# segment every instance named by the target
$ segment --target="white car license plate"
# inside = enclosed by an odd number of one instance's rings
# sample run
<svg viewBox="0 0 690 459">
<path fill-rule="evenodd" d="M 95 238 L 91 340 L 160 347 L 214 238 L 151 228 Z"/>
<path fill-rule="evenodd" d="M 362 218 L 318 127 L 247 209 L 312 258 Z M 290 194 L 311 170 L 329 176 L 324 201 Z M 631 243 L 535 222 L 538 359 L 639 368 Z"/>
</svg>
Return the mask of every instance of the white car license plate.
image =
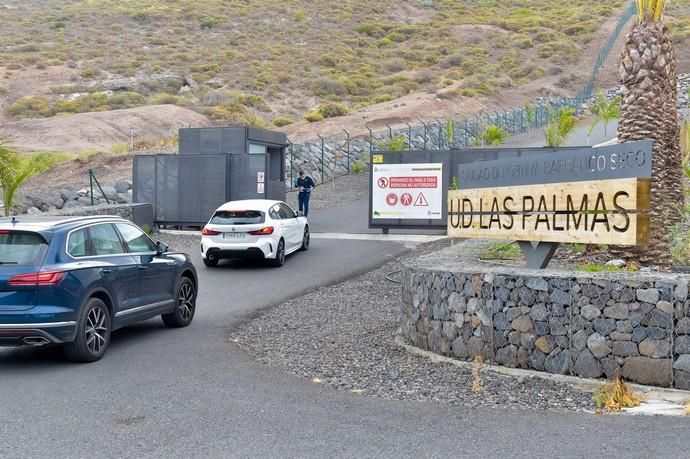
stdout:
<svg viewBox="0 0 690 459">
<path fill-rule="evenodd" d="M 223 233 L 223 238 L 226 239 L 244 239 L 246 235 L 245 233 Z"/>
</svg>

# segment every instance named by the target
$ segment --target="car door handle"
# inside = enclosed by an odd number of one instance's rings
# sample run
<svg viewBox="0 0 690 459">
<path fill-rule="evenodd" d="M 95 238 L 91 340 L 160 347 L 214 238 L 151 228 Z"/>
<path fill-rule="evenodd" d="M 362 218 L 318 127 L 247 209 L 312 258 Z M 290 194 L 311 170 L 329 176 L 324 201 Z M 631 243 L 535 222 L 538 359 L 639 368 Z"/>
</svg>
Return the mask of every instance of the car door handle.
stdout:
<svg viewBox="0 0 690 459">
<path fill-rule="evenodd" d="M 138 265 L 138 269 L 140 270 L 144 270 L 148 269 L 148 267 L 143 265 Z"/>
<path fill-rule="evenodd" d="M 102 267 L 101 272 L 105 274 L 109 274 L 112 273 L 112 269 L 107 268 L 103 268 Z"/>
</svg>

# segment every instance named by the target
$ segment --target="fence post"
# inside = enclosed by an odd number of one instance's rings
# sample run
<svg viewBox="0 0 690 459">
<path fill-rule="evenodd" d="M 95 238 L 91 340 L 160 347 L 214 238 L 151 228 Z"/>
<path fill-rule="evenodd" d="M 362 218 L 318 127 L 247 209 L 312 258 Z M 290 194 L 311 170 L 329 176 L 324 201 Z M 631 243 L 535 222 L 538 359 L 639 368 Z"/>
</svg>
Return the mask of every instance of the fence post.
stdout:
<svg viewBox="0 0 690 459">
<path fill-rule="evenodd" d="M 410 124 L 408 123 L 405 124 L 408 126 L 408 151 L 411 151 L 412 149 L 412 128 Z"/>
<path fill-rule="evenodd" d="M 424 149 L 426 152 L 427 148 L 427 140 L 428 128 L 427 124 L 423 121 L 420 120 L 424 127 Z"/>
<path fill-rule="evenodd" d="M 372 129 L 367 126 L 364 126 L 368 129 L 369 133 L 369 147 L 370 157 L 373 150 L 373 134 Z M 370 159 L 371 161 L 371 158 Z"/>
<path fill-rule="evenodd" d="M 93 184 L 93 174 L 92 169 L 90 169 L 88 170 L 89 180 L 90 194 L 91 206 L 95 205 L 94 204 Z"/>
<path fill-rule="evenodd" d="M 443 148 L 443 128 L 442 124 L 439 120 L 435 120 L 438 125 L 438 134 L 437 149 L 440 150 Z"/>
<path fill-rule="evenodd" d="M 347 138 L 346 137 L 347 153 L 347 171 L 349 175 L 350 173 L 350 134 L 347 130 L 343 129 L 343 130 L 346 134 Z"/>
<path fill-rule="evenodd" d="M 294 185 L 293 173 L 294 169 L 293 154 L 294 156 L 293 147 L 293 143 L 288 139 L 287 139 L 289 151 L 290 176 L 290 187 L 291 189 Z"/>
<path fill-rule="evenodd" d="M 324 143 L 325 139 L 319 134 L 317 132 L 317 136 L 320 138 L 321 142 L 321 159 L 320 170 L 321 182 L 325 181 L 324 174 Z"/>
</svg>

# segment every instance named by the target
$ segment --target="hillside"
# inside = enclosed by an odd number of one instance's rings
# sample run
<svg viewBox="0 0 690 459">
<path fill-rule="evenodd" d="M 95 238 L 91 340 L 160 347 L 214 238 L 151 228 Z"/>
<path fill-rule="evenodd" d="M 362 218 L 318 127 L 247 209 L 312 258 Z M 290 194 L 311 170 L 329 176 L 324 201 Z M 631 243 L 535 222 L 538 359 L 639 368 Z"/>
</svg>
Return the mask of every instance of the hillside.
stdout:
<svg viewBox="0 0 690 459">
<path fill-rule="evenodd" d="M 0 124 L 28 118 L 42 118 L 164 104 L 184 105 L 216 122 L 272 126 L 296 122 L 323 103 L 333 104 L 321 112 L 327 116 L 353 115 L 318 126 L 300 122 L 284 130 L 299 139 L 352 126 L 361 131 L 364 121 L 374 121 L 373 126 L 475 112 L 489 106 L 518 106 L 536 95 L 572 94 L 589 73 L 592 60 L 622 10 L 623 0 L 555 2 L 551 0 L 470 0 L 459 2 L 435 0 L 380 0 L 368 3 L 354 0 L 250 0 L 2 0 L 0 10 Z M 674 1 L 668 11 L 677 45 L 682 49 L 690 31 L 689 0 Z M 0 126 L 0 135 L 13 136 L 6 126 L 21 126 L 30 131 L 35 122 Z M 85 121 L 66 123 L 77 126 Z"/>
</svg>

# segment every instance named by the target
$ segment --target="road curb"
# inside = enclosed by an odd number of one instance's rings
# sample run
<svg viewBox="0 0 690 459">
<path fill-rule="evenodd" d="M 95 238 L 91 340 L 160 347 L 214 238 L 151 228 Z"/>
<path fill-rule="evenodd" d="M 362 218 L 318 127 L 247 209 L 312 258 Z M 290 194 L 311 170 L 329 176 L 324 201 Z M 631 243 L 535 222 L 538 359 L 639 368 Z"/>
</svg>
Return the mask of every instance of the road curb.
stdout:
<svg viewBox="0 0 690 459">
<path fill-rule="evenodd" d="M 635 391 L 644 395 L 646 401 L 641 405 L 634 408 L 623 409 L 621 414 L 630 415 L 677 416 L 686 416 L 684 404 L 690 401 L 690 391 L 628 383 L 630 387 Z M 482 364 L 482 368 L 497 373 L 518 378 L 538 378 L 564 384 L 568 384 L 584 392 L 592 392 L 602 386 L 607 380 L 583 378 L 573 376 L 552 374 L 533 370 L 519 369 L 487 364 Z M 402 337 L 398 335 L 394 338 L 394 343 L 409 352 L 419 356 L 425 357 L 435 363 L 444 363 L 467 369 L 475 368 L 476 363 L 455 359 L 430 352 L 405 343 Z M 594 413 L 594 410 L 586 412 Z"/>
</svg>

